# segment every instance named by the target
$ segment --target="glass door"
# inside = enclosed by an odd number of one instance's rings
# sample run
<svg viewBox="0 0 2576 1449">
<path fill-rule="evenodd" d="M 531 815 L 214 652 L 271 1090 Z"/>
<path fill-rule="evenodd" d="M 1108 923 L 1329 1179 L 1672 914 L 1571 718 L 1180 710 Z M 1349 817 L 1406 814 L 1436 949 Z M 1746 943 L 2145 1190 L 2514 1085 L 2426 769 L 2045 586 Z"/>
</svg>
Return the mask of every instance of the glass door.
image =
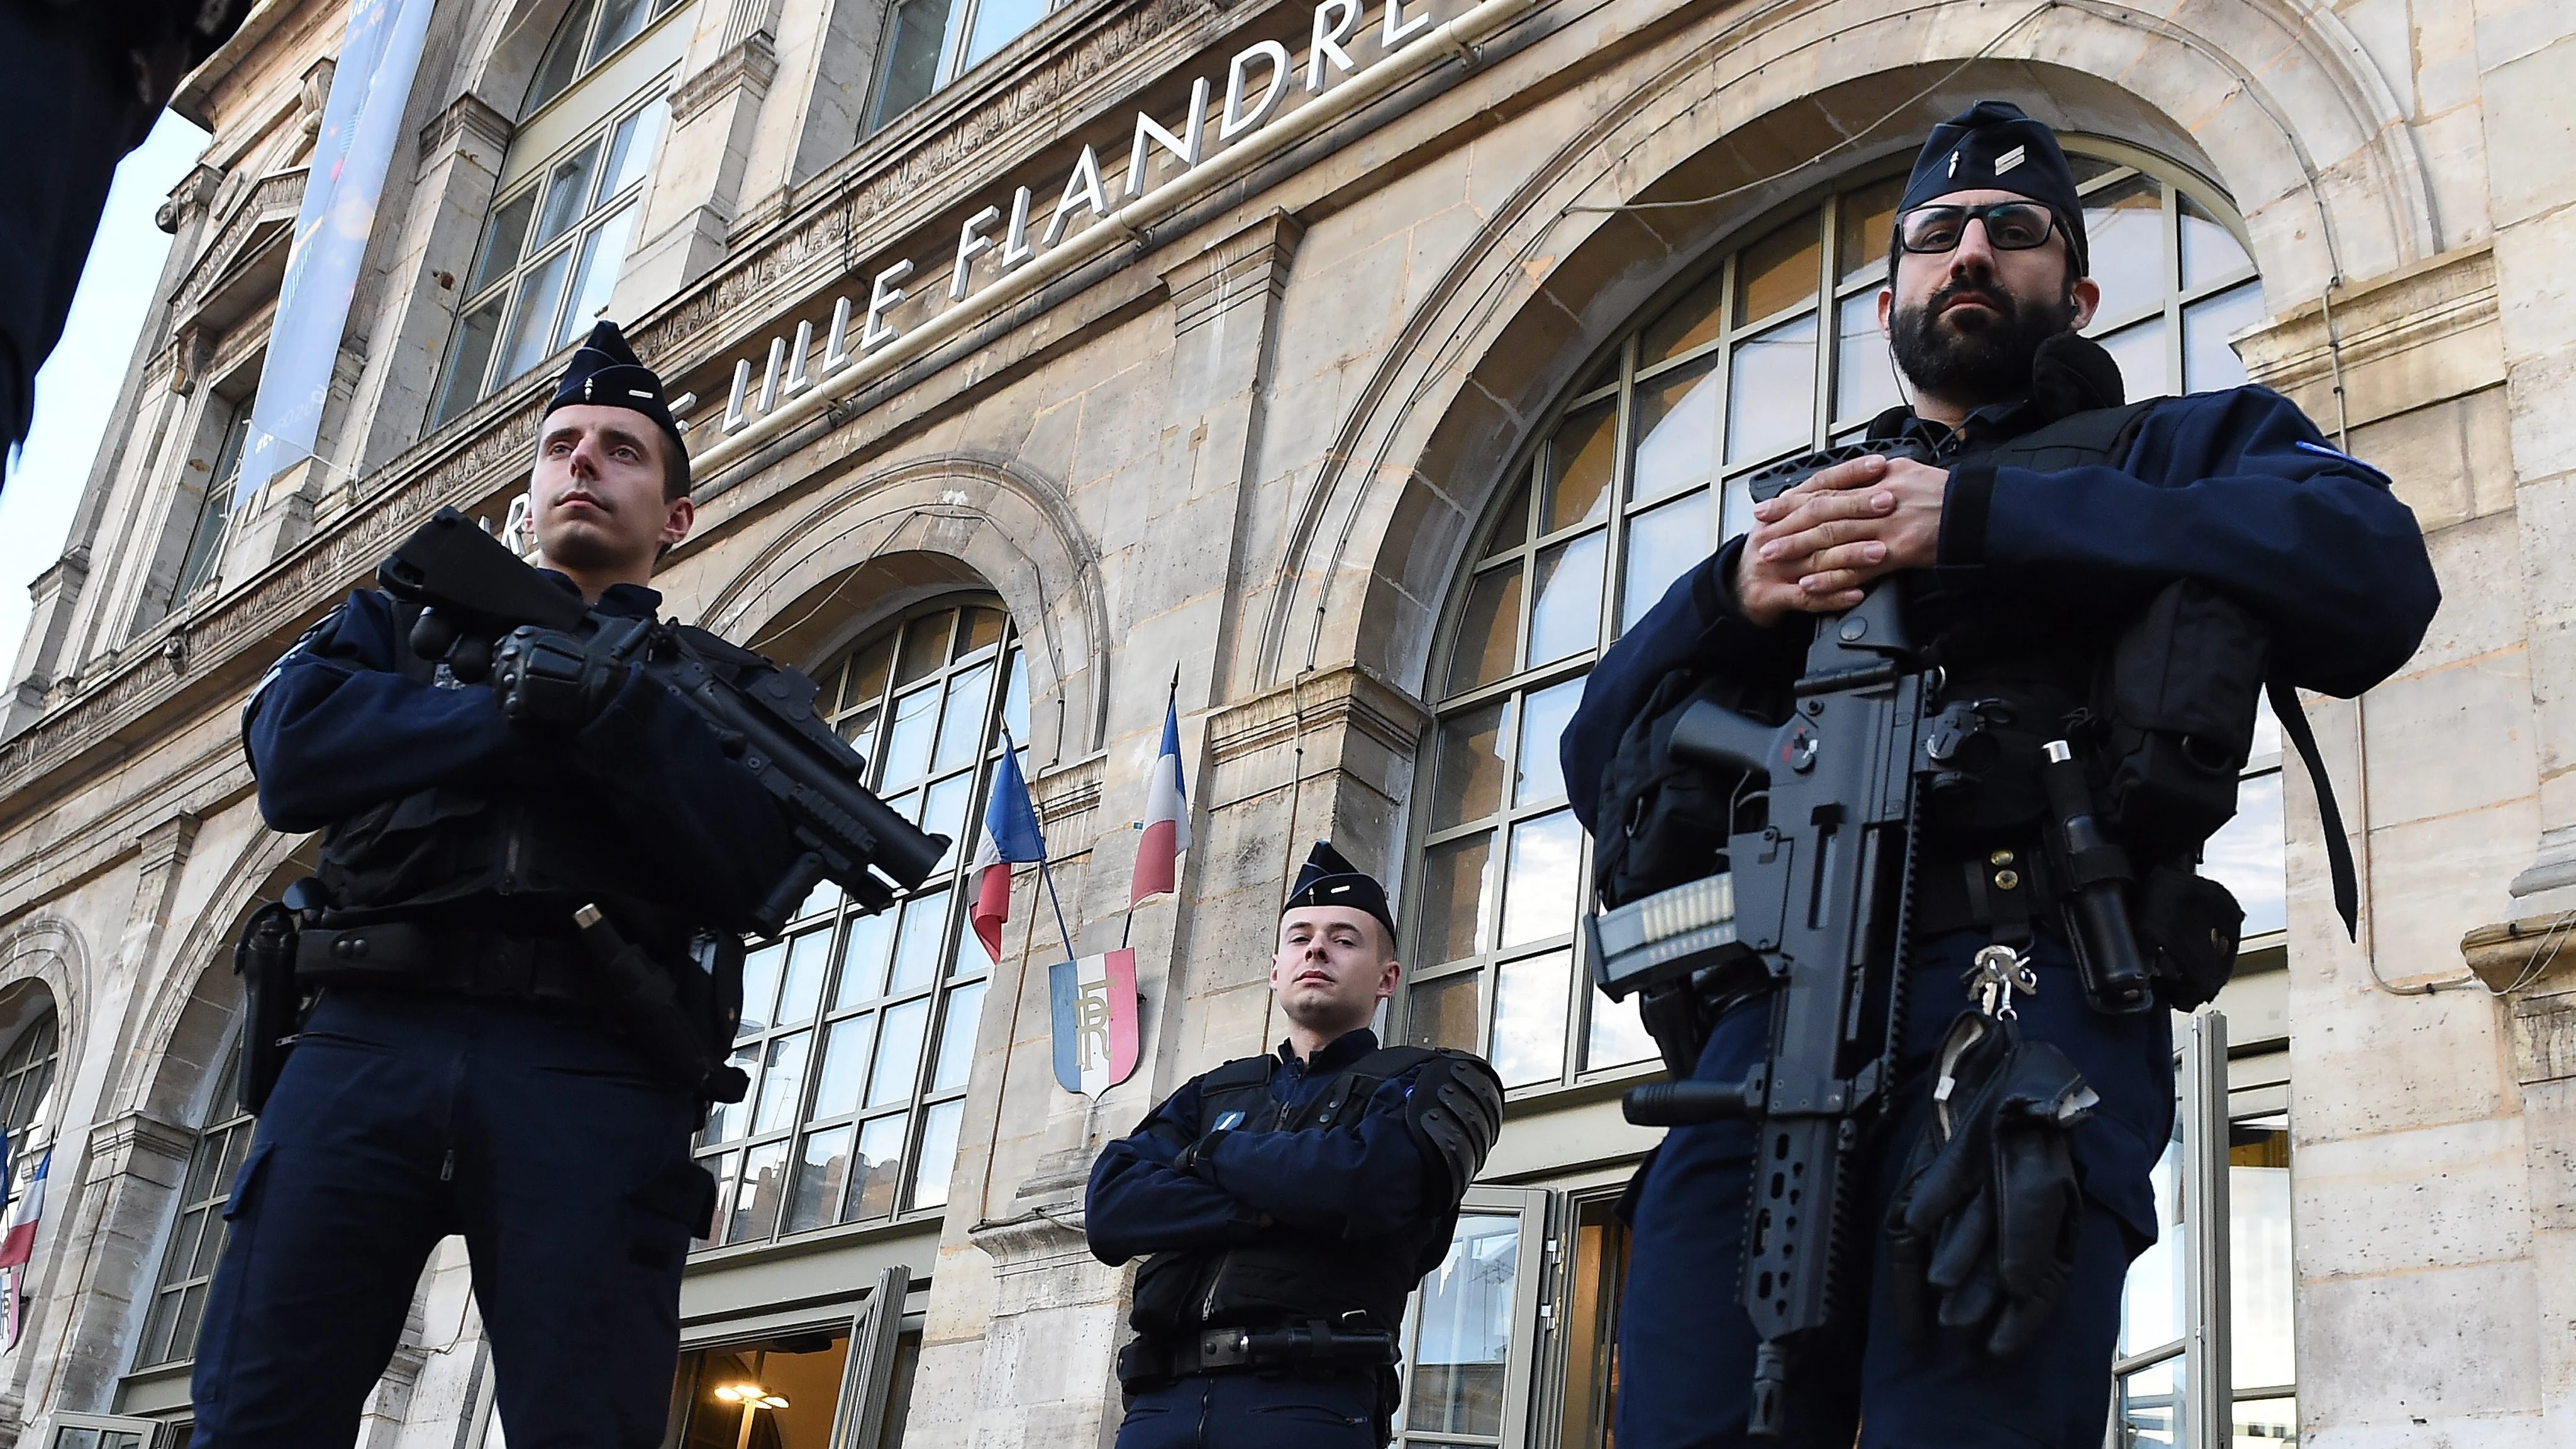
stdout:
<svg viewBox="0 0 2576 1449">
<path fill-rule="evenodd" d="M 1403 1400 L 1398 1412 L 1396 1444 L 1407 1449 L 1452 1445 L 1518 1449 L 1525 1443 L 1545 1300 L 1550 1195 L 1545 1190 L 1480 1188 L 1468 1191 L 1447 1254 L 1412 1297 L 1403 1331 Z"/>
</svg>

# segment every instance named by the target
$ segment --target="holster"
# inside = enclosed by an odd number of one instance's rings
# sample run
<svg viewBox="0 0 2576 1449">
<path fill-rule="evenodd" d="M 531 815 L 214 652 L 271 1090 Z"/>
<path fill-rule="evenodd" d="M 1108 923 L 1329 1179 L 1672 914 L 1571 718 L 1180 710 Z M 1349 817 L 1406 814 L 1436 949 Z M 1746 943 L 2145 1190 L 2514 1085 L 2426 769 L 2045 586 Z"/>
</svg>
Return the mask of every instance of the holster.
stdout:
<svg viewBox="0 0 2576 1449">
<path fill-rule="evenodd" d="M 235 973 L 242 978 L 246 1003 L 243 1060 L 236 1087 L 241 1108 L 254 1115 L 261 1112 L 292 1048 L 302 1013 L 302 990 L 296 978 L 297 943 L 301 920 L 299 912 L 283 902 L 272 902 L 252 913 L 235 947 Z"/>
</svg>

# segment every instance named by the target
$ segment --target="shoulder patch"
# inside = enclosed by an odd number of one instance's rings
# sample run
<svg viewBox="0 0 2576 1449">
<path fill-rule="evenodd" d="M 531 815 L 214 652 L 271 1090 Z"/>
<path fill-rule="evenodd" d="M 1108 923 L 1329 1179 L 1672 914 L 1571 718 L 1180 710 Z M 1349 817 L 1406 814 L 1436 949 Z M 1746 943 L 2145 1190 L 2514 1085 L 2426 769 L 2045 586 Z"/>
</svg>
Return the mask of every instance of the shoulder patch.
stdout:
<svg viewBox="0 0 2576 1449">
<path fill-rule="evenodd" d="M 2381 470 L 2365 461 L 2322 443 L 2301 439 L 2294 444 L 2298 450 L 2345 464 L 2364 472 L 2384 485 L 2392 485 L 2392 480 Z"/>
</svg>

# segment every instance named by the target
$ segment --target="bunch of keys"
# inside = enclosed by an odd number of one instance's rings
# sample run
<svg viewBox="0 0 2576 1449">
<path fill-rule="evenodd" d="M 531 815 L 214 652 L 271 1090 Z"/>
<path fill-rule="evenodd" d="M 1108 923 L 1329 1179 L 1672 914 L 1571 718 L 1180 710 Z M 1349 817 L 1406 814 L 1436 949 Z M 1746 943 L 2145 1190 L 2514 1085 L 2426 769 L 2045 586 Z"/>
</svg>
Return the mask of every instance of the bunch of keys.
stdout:
<svg viewBox="0 0 2576 1449">
<path fill-rule="evenodd" d="M 2009 946 L 1997 943 L 1979 949 L 1964 979 L 1981 1012 L 1991 1019 L 2014 1020 L 2018 1015 L 2012 1003 L 2015 993 L 2037 995 L 2037 977 L 2025 954 Z"/>
</svg>

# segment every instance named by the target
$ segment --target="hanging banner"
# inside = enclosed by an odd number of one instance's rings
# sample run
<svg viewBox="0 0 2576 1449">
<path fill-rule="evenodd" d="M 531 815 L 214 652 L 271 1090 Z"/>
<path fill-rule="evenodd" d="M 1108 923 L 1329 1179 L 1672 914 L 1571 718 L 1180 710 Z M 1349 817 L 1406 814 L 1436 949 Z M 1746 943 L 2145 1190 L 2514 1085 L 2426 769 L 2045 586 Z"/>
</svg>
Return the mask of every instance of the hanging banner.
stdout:
<svg viewBox="0 0 2576 1449">
<path fill-rule="evenodd" d="M 1067 1091 L 1094 1097 L 1131 1077 L 1139 1059 L 1138 998 L 1135 983 L 1135 951 L 1130 947 L 1073 961 L 1059 962 L 1048 967 L 1053 1023 L 1055 1077 Z"/>
<path fill-rule="evenodd" d="M 252 495 L 284 469 L 311 455 L 378 202 L 398 140 L 434 0 L 353 0 L 295 227 L 233 500 L 236 516 Z"/>
</svg>

